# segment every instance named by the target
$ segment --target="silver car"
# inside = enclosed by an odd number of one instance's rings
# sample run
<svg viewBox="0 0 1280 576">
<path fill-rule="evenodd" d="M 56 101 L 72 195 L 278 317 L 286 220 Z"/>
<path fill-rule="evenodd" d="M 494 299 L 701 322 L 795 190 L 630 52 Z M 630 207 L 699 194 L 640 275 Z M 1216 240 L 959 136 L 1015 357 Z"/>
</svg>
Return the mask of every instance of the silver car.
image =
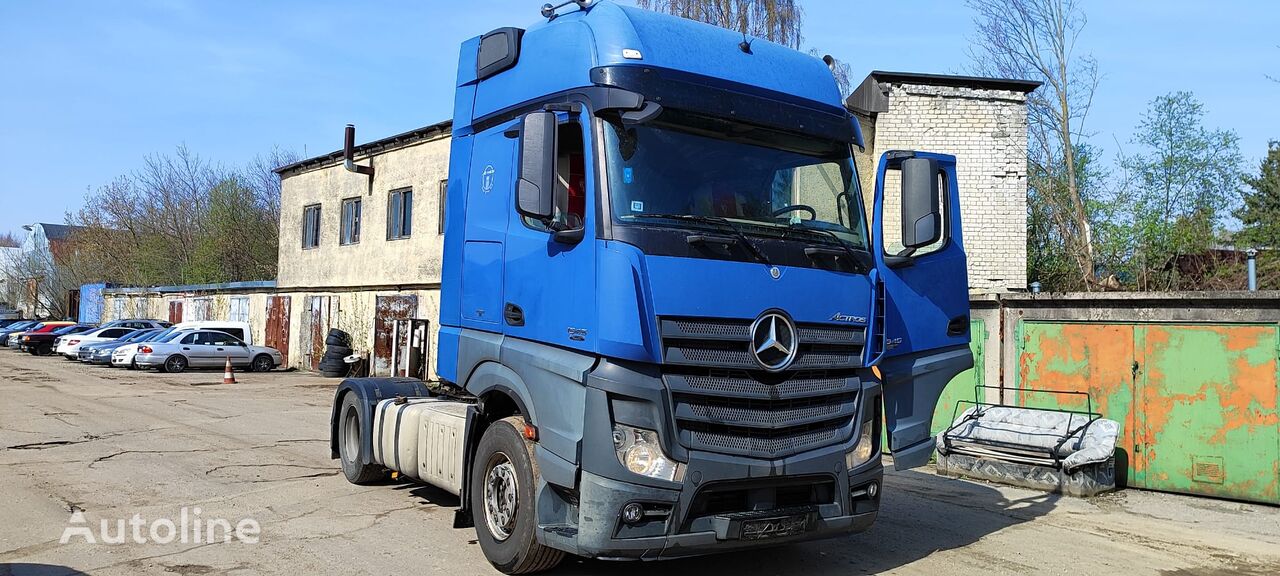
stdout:
<svg viewBox="0 0 1280 576">
<path fill-rule="evenodd" d="M 282 354 L 274 348 L 259 346 L 251 346 L 229 334 L 213 330 L 191 330 L 184 331 L 165 342 L 147 342 L 138 344 L 134 362 L 141 368 L 156 368 L 164 372 L 179 373 L 189 368 L 222 368 L 229 359 L 233 366 L 257 372 L 269 371 L 283 363 Z"/>
</svg>

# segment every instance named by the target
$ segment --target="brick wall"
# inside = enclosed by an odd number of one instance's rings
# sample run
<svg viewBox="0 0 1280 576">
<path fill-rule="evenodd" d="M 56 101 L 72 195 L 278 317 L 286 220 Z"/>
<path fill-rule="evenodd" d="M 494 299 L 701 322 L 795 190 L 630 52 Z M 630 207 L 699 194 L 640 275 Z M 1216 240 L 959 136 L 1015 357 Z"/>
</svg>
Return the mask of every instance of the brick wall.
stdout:
<svg viewBox="0 0 1280 576">
<path fill-rule="evenodd" d="M 874 130 L 865 130 L 866 151 L 859 168 L 869 164 L 871 168 L 861 173 L 868 206 L 874 182 L 874 163 L 884 151 L 896 149 L 918 150 L 951 154 L 957 157 L 965 245 L 968 258 L 970 291 L 977 293 L 1001 292 L 1026 289 L 1026 152 L 1027 136 L 1025 94 L 1017 91 L 895 83 L 889 86 L 889 109 L 874 116 Z"/>
</svg>

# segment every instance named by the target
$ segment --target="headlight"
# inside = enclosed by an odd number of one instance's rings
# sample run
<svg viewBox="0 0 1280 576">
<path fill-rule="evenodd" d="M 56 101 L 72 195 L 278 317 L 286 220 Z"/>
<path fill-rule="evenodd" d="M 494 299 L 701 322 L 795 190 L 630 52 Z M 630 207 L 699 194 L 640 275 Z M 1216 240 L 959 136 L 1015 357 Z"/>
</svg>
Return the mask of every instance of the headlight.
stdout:
<svg viewBox="0 0 1280 576">
<path fill-rule="evenodd" d="M 862 423 L 860 436 L 857 443 L 853 449 L 846 453 L 846 465 L 848 470 L 852 470 L 868 462 L 873 456 L 875 452 L 875 442 L 873 437 L 874 425 L 874 421 L 867 421 Z"/>
<path fill-rule="evenodd" d="M 683 467 L 666 457 L 658 441 L 657 432 L 641 429 L 615 423 L 613 430 L 613 442 L 618 459 L 627 470 L 643 476 L 677 482 L 683 480 Z"/>
</svg>

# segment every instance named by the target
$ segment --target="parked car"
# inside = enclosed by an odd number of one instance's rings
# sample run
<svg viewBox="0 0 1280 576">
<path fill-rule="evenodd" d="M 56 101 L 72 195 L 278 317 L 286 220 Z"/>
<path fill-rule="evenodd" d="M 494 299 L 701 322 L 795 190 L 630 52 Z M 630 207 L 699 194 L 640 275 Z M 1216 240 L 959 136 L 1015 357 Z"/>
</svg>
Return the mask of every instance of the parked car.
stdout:
<svg viewBox="0 0 1280 576">
<path fill-rule="evenodd" d="M 20 318 L 4 318 L 0 320 L 0 329 L 6 329 L 7 327 L 19 322 L 24 321 Z"/>
<path fill-rule="evenodd" d="M 143 339 L 121 345 L 112 351 L 110 366 L 115 367 L 124 367 L 130 369 L 138 368 L 134 360 L 140 345 L 144 343 L 159 342 L 165 342 L 184 332 L 184 331 L 176 327 L 170 327 Z"/>
<path fill-rule="evenodd" d="M 76 360 L 81 345 L 113 341 L 137 331 L 139 329 L 117 325 L 117 326 L 101 327 L 78 334 L 58 337 L 55 352 L 62 355 L 69 360 Z"/>
<path fill-rule="evenodd" d="M 48 333 L 69 326 L 73 326 L 75 323 L 67 321 L 47 321 L 43 322 L 39 322 L 25 330 L 10 334 L 7 344 L 8 348 L 23 350 L 23 339 L 26 335 Z"/>
<path fill-rule="evenodd" d="M 122 319 L 109 322 L 103 325 L 103 327 L 125 327 L 137 329 L 168 328 L 172 326 L 172 323 L 165 321 L 150 319 Z"/>
<path fill-rule="evenodd" d="M 222 368 L 229 359 L 233 366 L 249 369 L 258 372 L 270 371 L 284 361 L 281 353 L 273 348 L 250 345 L 242 340 L 222 331 L 212 330 L 179 331 L 176 337 L 164 342 L 150 342 L 139 344 L 134 361 L 139 368 L 156 368 L 164 372 L 179 373 L 189 368 Z"/>
<path fill-rule="evenodd" d="M 116 340 L 81 345 L 77 353 L 79 361 L 95 364 L 110 365 L 112 354 L 117 348 L 131 343 L 144 341 L 151 337 L 165 330 L 159 328 L 136 330 Z"/>
<path fill-rule="evenodd" d="M 96 328 L 96 325 L 84 324 L 70 324 L 49 332 L 29 333 L 22 336 L 21 349 L 33 355 L 48 355 L 52 354 L 60 342 L 61 337 L 82 333 Z"/>
<path fill-rule="evenodd" d="M 7 346 L 8 339 L 11 334 L 22 332 L 33 327 L 39 323 L 35 320 L 21 320 L 0 328 L 0 347 Z"/>
</svg>

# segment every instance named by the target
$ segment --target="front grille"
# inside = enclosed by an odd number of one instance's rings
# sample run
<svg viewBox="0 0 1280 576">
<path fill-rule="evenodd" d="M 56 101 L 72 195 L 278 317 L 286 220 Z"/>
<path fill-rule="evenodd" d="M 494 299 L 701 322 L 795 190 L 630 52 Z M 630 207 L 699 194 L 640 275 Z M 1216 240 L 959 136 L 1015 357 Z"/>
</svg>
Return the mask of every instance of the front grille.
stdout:
<svg viewBox="0 0 1280 576">
<path fill-rule="evenodd" d="M 750 328 L 752 320 L 663 318 L 660 325 L 662 339 L 664 364 L 671 365 L 754 370 L 761 369 L 752 352 Z M 866 337 L 865 326 L 838 325 L 798 324 L 797 355 L 790 369 L 845 369 L 861 367 Z"/>
<path fill-rule="evenodd" d="M 751 350 L 750 320 L 664 318 L 661 323 L 666 383 L 670 392 L 679 441 L 689 449 L 767 458 L 777 458 L 846 440 L 851 436 L 861 382 L 851 369 L 861 366 L 866 337 L 865 326 L 801 324 L 797 328 L 797 356 L 784 373 L 769 373 L 761 369 Z"/>
</svg>

